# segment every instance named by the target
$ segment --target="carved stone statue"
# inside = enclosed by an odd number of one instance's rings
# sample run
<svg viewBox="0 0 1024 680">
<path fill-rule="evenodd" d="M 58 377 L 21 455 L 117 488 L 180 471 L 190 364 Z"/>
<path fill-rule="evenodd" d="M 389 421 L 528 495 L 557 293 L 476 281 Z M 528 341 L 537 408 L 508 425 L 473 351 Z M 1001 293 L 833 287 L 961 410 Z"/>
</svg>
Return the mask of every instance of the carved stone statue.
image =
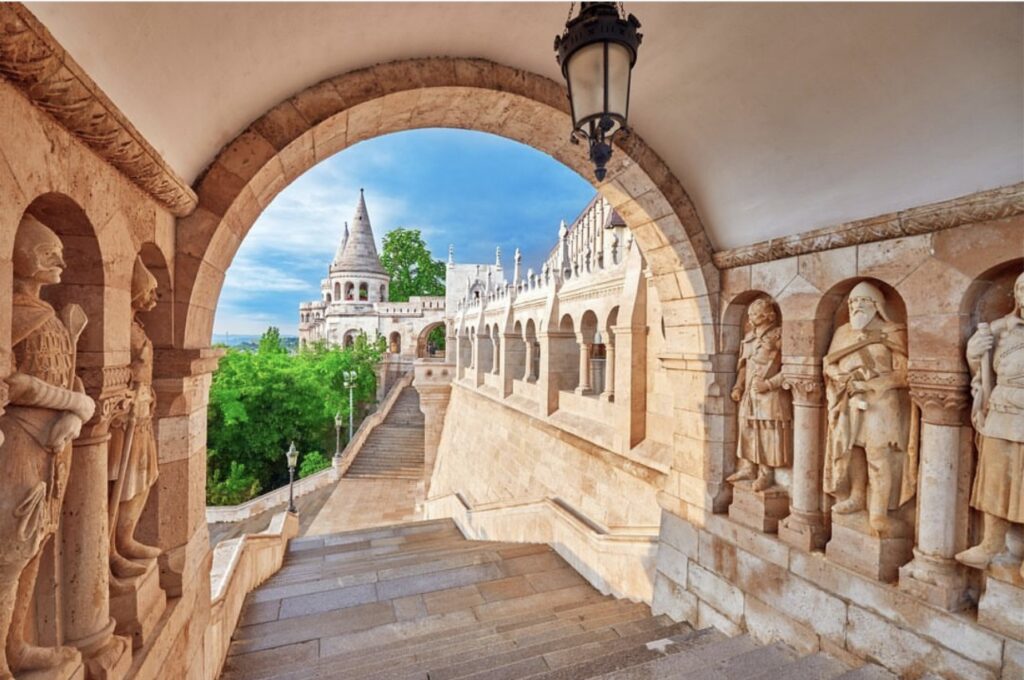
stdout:
<svg viewBox="0 0 1024 680">
<path fill-rule="evenodd" d="M 916 489 L 917 449 L 910 435 L 912 415 L 907 376 L 907 338 L 905 326 L 890 319 L 882 292 L 870 282 L 856 284 L 848 298 L 850 320 L 836 331 L 823 363 L 828 411 L 828 428 L 825 457 L 824 490 L 843 499 L 832 508 L 835 514 L 849 514 L 867 509 L 870 527 L 879 537 L 891 536 L 895 527 L 889 514 L 913 498 Z"/>
<path fill-rule="evenodd" d="M 979 435 L 979 458 L 970 505 L 983 513 L 982 539 L 979 544 L 956 555 L 958 561 L 973 568 L 984 569 L 1006 546 L 1006 535 L 1011 523 L 1024 524 L 1024 273 L 1016 279 L 1014 287 L 1015 306 L 1011 313 L 991 323 L 979 323 L 977 330 L 968 341 L 966 355 L 972 377 L 971 383 L 973 399 L 972 420 Z M 1020 573 L 1024 578 L 1024 564 Z"/>
<path fill-rule="evenodd" d="M 83 423 L 91 419 L 96 405 L 75 375 L 76 343 L 87 319 L 77 305 L 66 306 L 59 314 L 39 296 L 42 287 L 59 283 L 64 266 L 62 243 L 53 231 L 28 214 L 21 220 L 15 240 L 12 318 L 12 368 L 8 378 L 10 403 L 0 421 L 0 427 L 6 436 L 0 448 L 0 635 L 5 644 L 0 651 L 0 678 L 7 680 L 17 673 L 58 668 L 63 665 L 78 663 L 79 652 L 69 647 L 37 647 L 25 640 L 26 618 L 32 602 L 41 549 L 57 528 L 69 470 L 73 439 L 79 435 Z"/>
<path fill-rule="evenodd" d="M 736 384 L 731 393 L 731 398 L 738 403 L 738 436 L 737 455 L 741 462 L 739 470 L 729 477 L 728 481 L 754 480 L 750 488 L 755 491 L 762 491 L 774 485 L 774 469 L 792 464 L 792 415 L 787 392 L 782 389 L 781 358 L 781 329 L 771 302 L 760 297 L 750 304 L 747 315 L 752 329 L 743 339 L 739 359 Z"/>
<path fill-rule="evenodd" d="M 138 317 L 139 313 L 153 309 L 156 304 L 157 281 L 138 257 L 133 268 L 132 287 L 132 307 L 134 315 L 130 334 L 132 407 L 122 427 L 114 429 L 111 444 L 111 470 L 114 480 L 110 504 L 112 534 L 110 561 L 114 590 L 118 588 L 117 580 L 140 575 L 147 571 L 144 562 L 158 557 L 160 550 L 139 542 L 133 538 L 138 522 L 158 473 L 157 447 L 153 427 L 155 396 L 152 386 L 153 360 L 153 347 Z"/>
</svg>

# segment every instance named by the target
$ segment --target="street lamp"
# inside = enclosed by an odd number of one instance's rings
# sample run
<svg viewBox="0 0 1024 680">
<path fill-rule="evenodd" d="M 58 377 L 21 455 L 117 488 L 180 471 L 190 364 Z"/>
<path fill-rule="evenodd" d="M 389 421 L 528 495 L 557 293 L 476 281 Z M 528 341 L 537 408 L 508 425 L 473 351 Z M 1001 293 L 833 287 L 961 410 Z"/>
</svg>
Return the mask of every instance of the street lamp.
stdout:
<svg viewBox="0 0 1024 680">
<path fill-rule="evenodd" d="M 292 441 L 286 455 L 289 471 L 289 499 L 288 512 L 295 513 L 296 509 L 294 502 L 294 496 L 293 492 L 294 484 L 294 473 L 298 461 L 299 453 L 295 446 L 294 441 Z"/>
<path fill-rule="evenodd" d="M 340 431 L 344 423 L 344 420 L 339 410 L 334 417 L 334 421 L 336 429 L 336 450 L 334 456 L 336 460 L 340 460 L 342 453 L 340 443 Z"/>
<path fill-rule="evenodd" d="M 343 371 L 344 387 L 349 390 L 349 441 L 351 441 L 353 434 L 353 417 L 354 409 L 353 405 L 354 399 L 354 394 L 353 394 L 357 372 L 354 370 L 350 371 Z"/>
<path fill-rule="evenodd" d="M 606 174 L 606 165 L 612 155 L 611 144 L 616 133 L 627 130 L 628 108 L 632 70 L 643 35 L 637 32 L 640 22 L 631 14 L 622 19 L 614 2 L 582 2 L 580 13 L 575 19 L 571 18 L 572 8 L 563 34 L 555 38 L 554 46 L 563 76 L 567 80 L 573 125 L 571 140 L 575 144 L 585 139 L 588 143 L 590 159 L 595 165 L 595 176 L 602 182 Z"/>
</svg>

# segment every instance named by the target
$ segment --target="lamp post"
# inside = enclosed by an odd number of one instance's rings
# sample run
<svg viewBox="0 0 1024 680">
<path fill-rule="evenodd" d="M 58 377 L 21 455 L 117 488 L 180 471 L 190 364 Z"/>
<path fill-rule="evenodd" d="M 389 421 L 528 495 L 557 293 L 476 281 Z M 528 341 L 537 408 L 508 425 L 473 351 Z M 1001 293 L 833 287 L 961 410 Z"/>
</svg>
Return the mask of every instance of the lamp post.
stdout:
<svg viewBox="0 0 1024 680">
<path fill-rule="evenodd" d="M 627 131 L 628 108 L 632 71 L 643 36 L 637 31 L 641 24 L 632 14 L 622 18 L 614 2 L 582 2 L 579 15 L 574 19 L 569 16 L 562 36 L 556 36 L 554 46 L 563 76 L 567 81 L 573 126 L 571 140 L 574 144 L 586 139 L 598 182 L 606 176 L 606 164 L 611 159 L 613 137 L 621 131 Z"/>
<path fill-rule="evenodd" d="M 340 442 L 340 431 L 344 423 L 344 420 L 339 410 L 334 417 L 334 421 L 336 429 L 336 450 L 334 455 L 335 461 L 340 460 L 342 453 Z"/>
<path fill-rule="evenodd" d="M 354 393 L 355 381 L 357 376 L 357 372 L 353 370 L 343 372 L 344 387 L 349 390 L 349 424 L 348 428 L 349 436 L 349 441 L 351 441 L 353 434 Z"/>
<path fill-rule="evenodd" d="M 294 502 L 294 474 L 298 459 L 299 454 L 295 446 L 294 441 L 292 441 L 286 455 L 289 471 L 289 497 L 288 512 L 295 513 L 296 509 Z"/>
</svg>

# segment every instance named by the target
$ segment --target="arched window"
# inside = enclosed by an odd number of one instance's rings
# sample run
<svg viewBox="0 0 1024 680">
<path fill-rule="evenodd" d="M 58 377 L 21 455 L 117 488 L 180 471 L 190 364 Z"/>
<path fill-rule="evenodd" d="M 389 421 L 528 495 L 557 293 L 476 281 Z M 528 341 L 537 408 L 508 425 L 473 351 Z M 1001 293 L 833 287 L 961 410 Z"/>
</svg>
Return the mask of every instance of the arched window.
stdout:
<svg viewBox="0 0 1024 680">
<path fill-rule="evenodd" d="M 401 351 L 401 336 L 399 332 L 394 332 L 390 334 L 389 341 L 389 352 L 393 354 L 399 354 Z"/>
<path fill-rule="evenodd" d="M 352 301 L 354 294 L 354 284 L 351 282 L 346 282 L 344 288 L 344 299 L 347 301 Z"/>
<path fill-rule="evenodd" d="M 368 284 L 362 281 L 359 285 L 359 301 L 368 301 Z"/>
<path fill-rule="evenodd" d="M 387 301 L 387 292 L 386 285 L 382 284 L 379 290 L 379 301 L 383 302 Z"/>
</svg>

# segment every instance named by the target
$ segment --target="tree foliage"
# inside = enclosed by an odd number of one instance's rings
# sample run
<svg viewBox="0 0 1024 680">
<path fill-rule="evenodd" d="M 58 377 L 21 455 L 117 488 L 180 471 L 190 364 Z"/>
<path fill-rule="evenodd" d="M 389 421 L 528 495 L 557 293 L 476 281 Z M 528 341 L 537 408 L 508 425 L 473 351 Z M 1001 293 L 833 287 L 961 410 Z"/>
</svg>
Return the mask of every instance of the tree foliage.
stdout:
<svg viewBox="0 0 1024 680">
<path fill-rule="evenodd" d="M 390 276 L 389 298 L 391 302 L 406 301 L 412 296 L 439 296 L 445 294 L 445 279 L 446 269 L 443 261 L 434 259 L 422 238 L 419 229 L 396 228 L 384 235 L 382 252 L 380 256 L 381 264 Z"/>
<path fill-rule="evenodd" d="M 298 472 L 298 477 L 303 478 L 307 477 L 331 466 L 331 460 L 317 451 L 312 451 L 302 457 Z"/>
<path fill-rule="evenodd" d="M 374 401 L 376 390 L 375 368 L 384 353 L 384 338 L 371 341 L 361 334 L 352 347 L 343 349 L 320 343 L 292 354 L 283 348 L 277 328 L 271 328 L 263 335 L 256 352 L 228 349 L 212 382 L 208 412 L 208 503 L 213 504 L 232 504 L 288 483 L 288 472 L 284 454 L 292 440 L 300 451 L 310 452 L 334 449 L 334 417 L 339 411 L 347 424 L 349 409 L 348 391 L 343 388 L 343 371 L 355 370 L 357 374 L 354 391 L 356 423 L 362 407 Z M 300 458 L 300 473 L 304 461 Z"/>
</svg>

